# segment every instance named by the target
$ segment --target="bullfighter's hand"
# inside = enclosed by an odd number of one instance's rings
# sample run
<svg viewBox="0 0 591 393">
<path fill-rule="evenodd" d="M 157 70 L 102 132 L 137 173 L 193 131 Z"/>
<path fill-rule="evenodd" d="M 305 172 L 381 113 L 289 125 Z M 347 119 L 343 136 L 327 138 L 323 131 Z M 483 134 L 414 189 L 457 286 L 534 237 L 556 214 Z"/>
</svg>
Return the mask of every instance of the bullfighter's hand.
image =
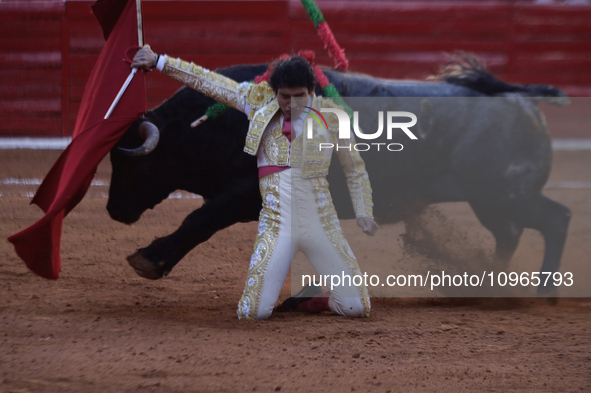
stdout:
<svg viewBox="0 0 591 393">
<path fill-rule="evenodd" d="M 370 236 L 374 236 L 378 229 L 378 226 L 374 219 L 370 217 L 361 217 L 356 220 L 358 221 L 357 222 L 358 226 L 362 228 L 363 232 Z"/>
<path fill-rule="evenodd" d="M 133 59 L 133 63 L 131 65 L 132 68 L 152 68 L 156 66 L 158 56 L 151 50 L 150 46 L 146 44 L 135 55 Z"/>
</svg>

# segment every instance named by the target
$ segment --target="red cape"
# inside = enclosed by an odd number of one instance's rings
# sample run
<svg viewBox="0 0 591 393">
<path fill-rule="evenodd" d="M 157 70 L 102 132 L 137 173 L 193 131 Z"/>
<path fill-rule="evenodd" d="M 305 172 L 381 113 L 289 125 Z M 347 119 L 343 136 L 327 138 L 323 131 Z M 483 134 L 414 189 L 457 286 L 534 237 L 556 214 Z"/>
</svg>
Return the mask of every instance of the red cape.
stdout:
<svg viewBox="0 0 591 393">
<path fill-rule="evenodd" d="M 13 235 L 8 238 L 29 269 L 40 276 L 50 279 L 58 279 L 61 269 L 60 246 L 63 219 L 82 199 L 86 193 L 99 163 L 123 135 L 133 122 L 142 116 L 146 109 L 146 90 L 144 72 L 137 72 L 109 119 L 103 119 L 112 102 L 131 71 L 130 65 L 122 60 L 129 48 L 138 45 L 138 29 L 135 0 L 99 0 L 92 7 L 102 28 L 107 41 L 103 49 L 86 85 L 74 131 L 72 142 L 60 156 L 43 181 L 31 203 L 36 204 L 46 213 L 44 217 L 26 229 Z"/>
</svg>

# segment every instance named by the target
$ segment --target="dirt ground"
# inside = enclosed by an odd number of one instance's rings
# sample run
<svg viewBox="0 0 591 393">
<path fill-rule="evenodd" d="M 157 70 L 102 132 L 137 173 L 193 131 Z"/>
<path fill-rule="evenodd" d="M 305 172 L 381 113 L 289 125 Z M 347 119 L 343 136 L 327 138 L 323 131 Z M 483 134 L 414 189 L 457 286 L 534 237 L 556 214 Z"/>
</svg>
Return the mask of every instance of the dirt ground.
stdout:
<svg viewBox="0 0 591 393">
<path fill-rule="evenodd" d="M 47 281 L 29 272 L 7 241 L 0 241 L 0 392 L 295 392 L 448 392 L 591 392 L 591 298 L 561 298 L 556 306 L 533 298 L 460 299 L 442 298 L 372 298 L 372 316 L 367 319 L 349 319 L 328 314 L 276 313 L 267 321 L 238 321 L 235 308 L 243 288 L 257 223 L 236 224 L 193 250 L 166 279 L 150 281 L 137 277 L 123 257 L 172 231 L 202 200 L 168 199 L 131 227 L 110 220 L 105 209 L 107 186 L 93 186 L 81 204 L 65 219 L 62 243 L 62 277 L 56 281 Z M 553 172 L 545 194 L 573 209 L 563 267 L 591 260 L 591 228 L 591 152 L 556 152 Z M 5 238 L 42 217 L 39 208 L 27 205 L 36 185 L 17 185 L 0 183 L 0 238 Z M 0 178 L 41 179 L 60 153 L 53 151 L 5 151 L 0 151 Z M 490 256 L 495 243 L 464 204 L 445 204 L 437 208 L 470 244 L 478 251 Z M 544 248 L 539 234 L 526 229 L 514 260 L 539 269 Z M 380 229 L 382 236 L 399 236 L 404 230 L 403 223 Z M 99 169 L 97 180 L 108 180 L 110 165 L 106 160 Z M 587 182 L 584 188 L 564 188 L 565 181 Z M 358 253 L 359 259 L 371 258 L 371 250 Z M 290 296 L 288 282 L 279 301 Z M 398 256 L 405 254 L 397 240 Z"/>
</svg>

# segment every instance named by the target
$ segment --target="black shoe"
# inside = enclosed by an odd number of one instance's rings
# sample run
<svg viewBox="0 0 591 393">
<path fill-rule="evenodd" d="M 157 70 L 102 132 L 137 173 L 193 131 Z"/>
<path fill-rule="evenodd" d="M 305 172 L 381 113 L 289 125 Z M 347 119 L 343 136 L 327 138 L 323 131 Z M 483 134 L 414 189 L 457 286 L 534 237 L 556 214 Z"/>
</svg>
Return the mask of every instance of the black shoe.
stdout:
<svg viewBox="0 0 591 393">
<path fill-rule="evenodd" d="M 322 286 L 317 286 L 307 285 L 299 292 L 295 296 L 291 297 L 286 300 L 279 306 L 274 311 L 282 312 L 291 311 L 296 309 L 298 305 L 304 302 L 313 298 L 313 297 L 322 293 Z"/>
</svg>

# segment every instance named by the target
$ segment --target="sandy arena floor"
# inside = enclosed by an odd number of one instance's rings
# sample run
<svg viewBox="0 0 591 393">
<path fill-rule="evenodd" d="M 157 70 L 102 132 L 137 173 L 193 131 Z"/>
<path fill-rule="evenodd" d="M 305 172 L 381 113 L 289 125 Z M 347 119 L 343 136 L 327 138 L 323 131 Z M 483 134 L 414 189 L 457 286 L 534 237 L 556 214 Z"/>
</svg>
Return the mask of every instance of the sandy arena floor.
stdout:
<svg viewBox="0 0 591 393">
<path fill-rule="evenodd" d="M 96 186 L 65 220 L 62 242 L 62 279 L 47 281 L 29 272 L 5 239 L 0 245 L 0 392 L 293 392 L 458 392 L 462 391 L 591 392 L 591 299 L 560 299 L 556 306 L 537 299 L 453 299 L 445 298 L 411 299 L 372 298 L 372 317 L 360 321 L 328 314 L 275 313 L 269 321 L 237 321 L 236 308 L 244 283 L 257 223 L 236 224 L 195 249 L 164 280 L 150 281 L 137 277 L 125 260 L 125 256 L 174 230 L 188 213 L 199 206 L 202 200 L 170 199 L 144 215 L 136 225 L 128 226 L 110 220 L 105 209 L 107 186 Z M 591 260 L 591 188 L 547 188 L 544 194 L 572 208 L 573 214 L 562 266 Z M 0 237 L 4 239 L 41 217 L 40 209 L 28 205 L 35 185 L 0 184 Z M 60 153 L 55 151 L 4 151 L 0 151 L 0 178 L 41 179 Z M 447 204 L 436 207 L 471 249 L 462 255 L 480 252 L 490 256 L 494 243 L 465 204 Z M 550 185 L 564 185 L 566 180 L 591 183 L 591 152 L 556 152 Z M 543 251 L 541 235 L 526 229 L 514 260 L 539 269 Z M 381 236 L 398 236 L 405 231 L 403 223 L 381 228 Z M 96 179 L 109 179 L 110 164 L 104 161 Z M 372 257 L 371 250 L 357 253 L 360 260 Z M 397 261 L 405 253 L 397 240 Z M 286 284 L 280 300 L 288 298 L 290 286 Z M 450 241 L 448 230 L 441 238 Z M 407 255 L 404 263 L 414 263 Z"/>
</svg>

